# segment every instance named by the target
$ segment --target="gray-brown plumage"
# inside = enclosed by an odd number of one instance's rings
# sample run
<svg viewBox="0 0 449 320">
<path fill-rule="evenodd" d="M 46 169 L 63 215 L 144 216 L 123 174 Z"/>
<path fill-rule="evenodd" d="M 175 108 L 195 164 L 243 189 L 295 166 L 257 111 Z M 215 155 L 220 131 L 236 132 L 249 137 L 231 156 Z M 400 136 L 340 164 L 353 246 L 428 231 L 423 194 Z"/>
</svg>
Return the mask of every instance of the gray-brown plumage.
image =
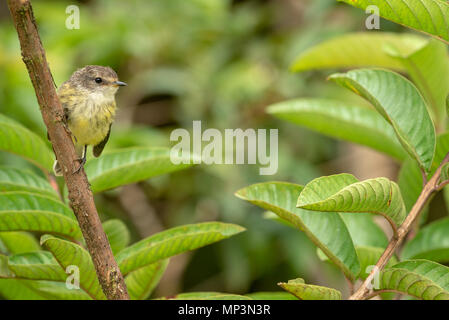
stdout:
<svg viewBox="0 0 449 320">
<path fill-rule="evenodd" d="M 119 86 L 127 85 L 123 82 L 119 81 L 116 72 L 109 67 L 97 66 L 87 66 L 74 72 L 68 81 L 64 82 L 58 90 L 58 95 L 64 111 L 68 127 L 72 134 L 76 150 L 81 160 L 81 164 L 85 164 L 87 146 L 92 144 L 94 156 L 98 157 L 102 152 L 109 138 L 112 123 L 114 119 L 116 110 L 115 95 Z M 55 175 L 61 175 L 62 172 L 57 160 L 54 166 Z"/>
</svg>

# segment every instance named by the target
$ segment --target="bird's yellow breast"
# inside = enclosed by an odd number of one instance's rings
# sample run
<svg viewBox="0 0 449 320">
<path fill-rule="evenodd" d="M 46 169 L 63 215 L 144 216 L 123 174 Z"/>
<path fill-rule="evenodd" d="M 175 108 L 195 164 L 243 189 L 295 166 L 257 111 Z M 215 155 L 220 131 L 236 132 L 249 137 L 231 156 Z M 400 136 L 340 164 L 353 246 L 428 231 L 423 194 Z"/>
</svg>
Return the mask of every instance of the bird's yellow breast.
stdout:
<svg viewBox="0 0 449 320">
<path fill-rule="evenodd" d="M 97 145 L 105 138 L 108 133 L 110 125 L 114 119 L 116 107 L 114 96 L 108 97 L 101 94 L 95 94 L 83 92 L 75 92 L 70 88 L 62 88 L 58 93 L 63 107 L 66 110 L 68 126 L 75 138 L 75 144 L 83 146 L 86 145 Z"/>
</svg>

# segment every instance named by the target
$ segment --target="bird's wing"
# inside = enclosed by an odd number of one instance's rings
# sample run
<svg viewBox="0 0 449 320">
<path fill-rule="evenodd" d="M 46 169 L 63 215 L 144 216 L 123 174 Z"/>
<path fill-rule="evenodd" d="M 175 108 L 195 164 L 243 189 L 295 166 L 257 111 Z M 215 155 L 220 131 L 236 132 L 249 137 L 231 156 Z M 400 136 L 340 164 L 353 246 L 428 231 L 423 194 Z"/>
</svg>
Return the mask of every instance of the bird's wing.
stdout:
<svg viewBox="0 0 449 320">
<path fill-rule="evenodd" d="M 108 140 L 110 135 L 111 129 L 112 124 L 110 124 L 108 132 L 104 139 L 98 144 L 93 147 L 93 154 L 95 157 L 99 157 L 101 154 Z"/>
</svg>

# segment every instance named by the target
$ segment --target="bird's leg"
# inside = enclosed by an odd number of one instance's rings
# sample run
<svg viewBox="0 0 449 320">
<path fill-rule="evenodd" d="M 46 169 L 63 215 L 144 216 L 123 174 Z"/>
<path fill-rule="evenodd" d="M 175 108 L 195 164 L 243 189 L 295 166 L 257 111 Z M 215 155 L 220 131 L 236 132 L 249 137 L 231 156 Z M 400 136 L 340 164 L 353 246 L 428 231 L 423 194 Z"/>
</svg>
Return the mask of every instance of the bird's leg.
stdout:
<svg viewBox="0 0 449 320">
<path fill-rule="evenodd" d="M 80 158 L 79 158 L 75 160 L 79 161 L 80 165 L 79 166 L 73 173 L 74 174 L 79 172 L 86 162 L 87 154 L 87 145 L 85 145 L 84 148 L 83 156 Z"/>
</svg>

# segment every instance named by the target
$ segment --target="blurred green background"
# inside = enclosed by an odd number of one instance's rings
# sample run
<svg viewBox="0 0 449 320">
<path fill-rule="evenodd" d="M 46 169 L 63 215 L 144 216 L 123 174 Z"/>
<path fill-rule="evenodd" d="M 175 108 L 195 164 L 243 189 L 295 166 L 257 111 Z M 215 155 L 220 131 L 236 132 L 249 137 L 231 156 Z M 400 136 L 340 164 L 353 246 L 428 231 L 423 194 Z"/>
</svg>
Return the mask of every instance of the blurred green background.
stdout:
<svg viewBox="0 0 449 320">
<path fill-rule="evenodd" d="M 310 46 L 342 33 L 363 30 L 365 14 L 361 11 L 330 0 L 239 0 L 130 0 L 52 1 L 34 0 L 33 6 L 42 39 L 56 84 L 60 86 L 77 68 L 91 64 L 110 65 L 129 86 L 120 90 L 117 97 L 119 110 L 107 150 L 134 145 L 170 146 L 169 135 L 174 128 L 192 129 L 192 120 L 202 120 L 203 128 L 279 128 L 279 170 L 275 176 L 259 176 L 257 166 L 203 165 L 98 195 L 96 201 L 103 219 L 120 218 L 131 228 L 134 241 L 164 229 L 184 224 L 213 220 L 236 223 L 247 228 L 247 232 L 227 240 L 172 259 L 162 281 L 153 296 L 169 295 L 190 291 L 217 291 L 237 293 L 260 291 L 281 291 L 276 283 L 300 276 L 308 283 L 321 284 L 347 291 L 345 281 L 336 269 L 318 260 L 314 246 L 302 233 L 263 217 L 261 210 L 233 196 L 235 191 L 252 183 L 270 180 L 288 181 L 303 184 L 318 176 L 340 171 L 341 144 L 318 134 L 272 118 L 263 111 L 270 104 L 290 98 L 307 96 L 334 97 L 348 93 L 325 80 L 330 71 L 295 74 L 289 71 L 289 66 L 297 55 Z M 17 36 L 4 0 L 0 4 L 0 112 L 19 121 L 43 137 L 46 133 L 33 90 L 21 57 Z M 79 30 L 68 30 L 65 26 L 67 5 L 79 5 L 81 18 Z M 31 165 L 9 154 L 0 153 L 0 164 Z M 397 30 L 401 27 L 383 21 L 382 30 Z"/>
</svg>

